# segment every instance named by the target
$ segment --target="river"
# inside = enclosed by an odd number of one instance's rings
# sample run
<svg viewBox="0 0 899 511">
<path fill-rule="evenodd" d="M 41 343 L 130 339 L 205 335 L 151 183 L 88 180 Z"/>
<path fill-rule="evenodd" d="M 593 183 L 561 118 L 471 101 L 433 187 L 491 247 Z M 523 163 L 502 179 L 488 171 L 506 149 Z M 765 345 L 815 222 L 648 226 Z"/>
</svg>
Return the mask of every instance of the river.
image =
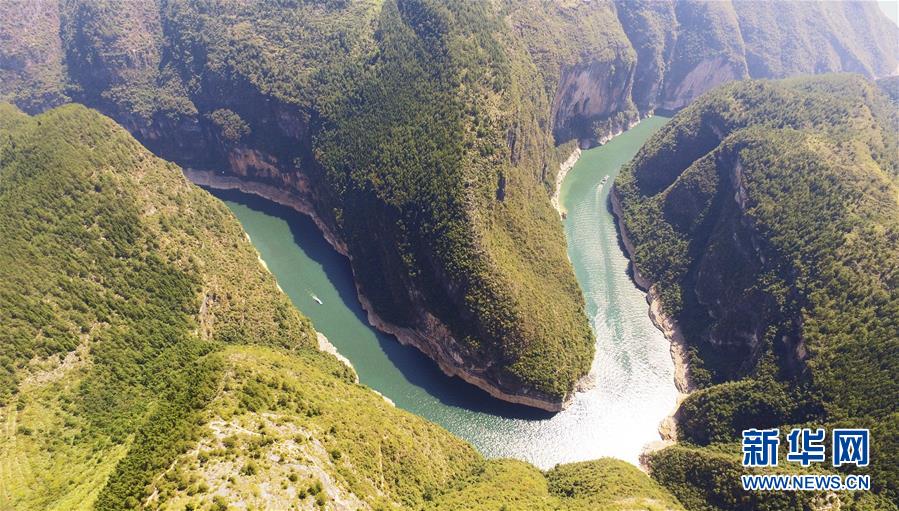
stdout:
<svg viewBox="0 0 899 511">
<path fill-rule="evenodd" d="M 212 190 L 236 215 L 283 290 L 355 367 L 362 383 L 386 395 L 398 406 L 437 423 L 470 442 L 487 457 L 510 457 L 526 460 L 546 470 L 556 464 L 612 456 L 636 463 L 645 444 L 658 440 L 658 425 L 674 408 L 677 397 L 668 342 L 649 320 L 645 298 L 627 275 L 627 261 L 619 246 L 613 218 L 608 208 L 608 192 L 619 169 L 667 119 L 653 116 L 601 147 L 586 151 L 562 184 L 561 203 L 568 213 L 564 222 L 569 254 L 585 296 L 587 310 L 597 339 L 597 354 L 593 365 L 596 386 L 576 396 L 569 409 L 553 415 L 498 401 L 484 392 L 457 379 L 447 377 L 423 354 L 370 327 L 356 295 L 348 261 L 329 246 L 310 219 L 285 207 L 240 192 Z"/>
</svg>

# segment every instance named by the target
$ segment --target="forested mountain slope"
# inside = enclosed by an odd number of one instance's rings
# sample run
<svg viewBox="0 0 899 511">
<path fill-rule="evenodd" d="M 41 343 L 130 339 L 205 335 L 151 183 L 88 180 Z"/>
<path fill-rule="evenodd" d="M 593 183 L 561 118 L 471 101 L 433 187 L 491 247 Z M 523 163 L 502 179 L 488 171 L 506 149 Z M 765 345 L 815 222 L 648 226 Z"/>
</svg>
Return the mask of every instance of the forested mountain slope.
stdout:
<svg viewBox="0 0 899 511">
<path fill-rule="evenodd" d="M 703 96 L 652 137 L 615 182 L 616 204 L 639 282 L 651 287 L 650 296 L 661 301 L 662 312 L 677 322 L 691 350 L 690 368 L 694 383 L 705 388 L 689 396 L 678 413 L 682 438 L 698 445 L 734 443 L 743 429 L 806 423 L 871 427 L 881 455 L 869 468 L 876 493 L 895 502 L 899 497 L 896 426 L 899 414 L 899 213 L 899 111 L 879 86 L 856 75 L 831 75 L 825 77 L 733 83 Z M 681 497 L 698 494 L 718 504 L 707 509 L 775 509 L 751 502 L 736 508 L 726 503 L 740 492 L 726 483 L 715 483 L 694 474 L 738 467 L 739 455 L 728 458 L 719 454 L 740 451 L 719 445 L 702 451 L 680 446 L 654 455 L 653 473 Z"/>
<path fill-rule="evenodd" d="M 186 181 L 178 167 L 155 157 L 113 121 L 81 106 L 64 106 L 31 118 L 8 105 L 0 104 L 0 322 L 3 373 L 0 382 L 0 508 L 21 510 L 132 509 L 321 509 L 610 509 L 683 509 L 671 495 L 632 466 L 611 459 L 561 466 L 545 474 L 521 461 L 485 461 L 472 447 L 437 426 L 393 406 L 372 391 L 356 383 L 353 371 L 317 348 L 316 331 L 279 290 L 237 222 L 222 203 Z"/>
<path fill-rule="evenodd" d="M 605 140 L 656 108 L 680 108 L 707 89 L 733 79 L 844 70 L 880 77 L 897 69 L 897 30 L 871 3 L 771 4 L 761 14 L 748 2 L 652 2 L 372 0 L 325 2 L 148 0 L 123 10 L 118 2 L 90 0 L 22 0 L 0 4 L 0 96 L 32 113 L 68 101 L 82 102 L 112 116 L 155 153 L 185 166 L 239 176 L 250 182 L 288 190 L 307 203 L 336 245 L 351 257 L 361 296 L 379 326 L 424 350 L 448 373 L 459 375 L 503 398 L 557 411 L 589 368 L 593 347 L 581 296 L 565 253 L 563 235 L 546 196 L 558 173 L 557 145 L 574 140 L 584 146 Z"/>
</svg>

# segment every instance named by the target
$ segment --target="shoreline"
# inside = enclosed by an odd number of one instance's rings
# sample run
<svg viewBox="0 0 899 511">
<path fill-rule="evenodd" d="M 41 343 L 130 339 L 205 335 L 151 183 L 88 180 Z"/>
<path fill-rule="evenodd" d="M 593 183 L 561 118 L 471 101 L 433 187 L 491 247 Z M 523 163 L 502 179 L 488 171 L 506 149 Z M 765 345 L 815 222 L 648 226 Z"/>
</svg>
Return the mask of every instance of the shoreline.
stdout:
<svg viewBox="0 0 899 511">
<path fill-rule="evenodd" d="M 351 265 L 358 300 L 366 313 L 368 322 L 373 328 L 395 337 L 401 344 L 415 347 L 435 362 L 443 373 L 451 377 L 458 377 L 464 381 L 481 389 L 497 399 L 550 412 L 561 412 L 571 403 L 580 386 L 580 381 L 571 393 L 562 400 L 554 401 L 536 396 L 509 393 L 490 382 L 484 376 L 464 368 L 461 356 L 448 350 L 444 344 L 418 331 L 389 323 L 378 315 L 367 298 L 362 292 Z M 262 198 L 292 209 L 311 218 L 327 241 L 338 253 L 352 260 L 346 245 L 316 213 L 310 200 L 271 185 L 251 181 L 213 171 L 183 168 L 182 172 L 187 179 L 197 185 L 220 190 L 235 190 Z M 426 313 L 425 321 L 431 329 L 450 338 L 448 328 L 431 314 Z"/>
<path fill-rule="evenodd" d="M 350 360 L 340 353 L 337 349 L 322 332 L 316 331 L 316 335 L 319 351 L 325 352 L 331 354 L 350 369 L 352 369 L 355 376 L 355 382 L 359 384 L 359 379 L 354 367 Z"/>
<path fill-rule="evenodd" d="M 560 202 L 560 195 L 562 183 L 567 175 L 574 167 L 582 155 L 582 151 L 579 145 L 575 145 L 574 149 L 567 159 L 562 163 L 556 177 L 554 191 L 550 199 L 552 206 L 559 214 L 562 219 L 567 215 Z"/>
<path fill-rule="evenodd" d="M 561 204 L 561 188 L 564 180 L 567 175 L 574 167 L 582 155 L 583 151 L 580 145 L 580 141 L 576 141 L 575 148 L 566 160 L 560 164 L 560 169 L 556 176 L 555 185 L 553 192 L 550 199 L 553 207 L 559 214 L 562 219 L 566 218 L 567 213 Z M 616 130 L 611 130 L 606 134 L 596 140 L 596 144 L 588 149 L 604 145 L 625 132 L 639 124 L 642 120 L 654 116 L 652 111 L 640 115 L 635 119 L 628 120 L 623 126 L 619 126 Z"/>
<path fill-rule="evenodd" d="M 658 292 L 658 288 L 640 272 L 633 259 L 634 247 L 627 230 L 622 223 L 622 209 L 614 182 L 609 195 L 612 207 L 613 219 L 623 247 L 624 256 L 628 259 L 632 273 L 632 279 L 637 288 L 645 293 L 648 309 L 647 313 L 652 323 L 663 335 L 669 343 L 669 351 L 674 367 L 673 380 L 678 393 L 674 408 L 658 425 L 659 440 L 647 443 L 640 455 L 639 468 L 649 471 L 643 457 L 653 452 L 677 443 L 677 423 L 675 415 L 681 404 L 694 389 L 690 376 L 686 342 L 678 323 L 663 312 Z M 563 220 L 567 215 L 561 204 L 561 187 L 565 177 L 572 170 L 582 154 L 580 146 L 576 145 L 570 156 L 560 166 L 551 203 Z M 599 145 L 604 144 L 637 125 L 640 121 L 628 123 L 625 127 L 603 139 Z M 653 113 L 648 113 L 639 119 L 651 117 Z"/>
<path fill-rule="evenodd" d="M 641 273 L 633 260 L 634 246 L 622 221 L 622 209 L 616 187 L 613 186 L 610 194 L 613 216 L 620 235 L 625 255 L 629 261 L 633 274 L 633 280 L 637 287 L 646 293 L 646 300 L 649 307 L 648 314 L 655 327 L 661 331 L 671 345 L 670 351 L 675 368 L 674 380 L 675 386 L 680 394 L 685 396 L 695 390 L 690 377 L 689 365 L 687 359 L 687 345 L 682 331 L 677 321 L 665 314 L 662 308 L 657 286 Z"/>
<path fill-rule="evenodd" d="M 669 350 L 674 366 L 674 383 L 678 393 L 675 406 L 671 411 L 658 425 L 660 440 L 648 443 L 640 454 L 640 467 L 649 472 L 648 454 L 677 443 L 677 420 L 675 416 L 682 403 L 695 389 L 690 376 L 686 342 L 681 329 L 677 321 L 665 314 L 662 308 L 657 286 L 641 273 L 633 259 L 634 247 L 628 232 L 623 223 L 622 209 L 616 187 L 613 186 L 610 196 L 613 215 L 625 254 L 632 270 L 632 278 L 636 286 L 646 293 L 646 299 L 648 306 L 648 314 L 654 326 L 664 335 L 670 346 Z"/>
</svg>

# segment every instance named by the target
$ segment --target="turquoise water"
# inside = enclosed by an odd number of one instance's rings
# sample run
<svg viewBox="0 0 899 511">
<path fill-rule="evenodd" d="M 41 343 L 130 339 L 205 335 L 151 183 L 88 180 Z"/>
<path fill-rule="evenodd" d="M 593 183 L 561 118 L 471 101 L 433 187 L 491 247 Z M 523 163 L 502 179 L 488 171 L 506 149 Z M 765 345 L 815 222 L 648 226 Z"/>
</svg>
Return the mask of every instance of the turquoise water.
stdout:
<svg viewBox="0 0 899 511">
<path fill-rule="evenodd" d="M 355 293 L 348 261 L 329 246 L 311 220 L 287 208 L 237 192 L 212 191 L 234 211 L 283 290 L 355 367 L 361 382 L 389 397 L 398 406 L 435 422 L 472 443 L 488 457 L 514 457 L 547 468 L 559 463 L 613 456 L 635 463 L 644 445 L 658 439 L 657 424 L 674 409 L 677 393 L 673 383 L 673 369 L 668 343 L 649 320 L 644 296 L 627 276 L 627 261 L 620 250 L 612 217 L 607 208 L 609 188 L 620 166 L 631 158 L 646 139 L 668 119 L 653 117 L 601 147 L 586 151 L 563 183 L 560 200 L 569 213 L 564 223 L 570 256 L 586 298 L 587 310 L 597 337 L 597 353 L 593 369 L 597 385 L 577 395 L 569 409 L 553 415 L 502 402 L 457 379 L 444 376 L 436 365 L 413 348 L 402 346 L 393 338 L 371 329 Z M 605 175 L 611 176 L 604 186 L 599 185 Z"/>
</svg>

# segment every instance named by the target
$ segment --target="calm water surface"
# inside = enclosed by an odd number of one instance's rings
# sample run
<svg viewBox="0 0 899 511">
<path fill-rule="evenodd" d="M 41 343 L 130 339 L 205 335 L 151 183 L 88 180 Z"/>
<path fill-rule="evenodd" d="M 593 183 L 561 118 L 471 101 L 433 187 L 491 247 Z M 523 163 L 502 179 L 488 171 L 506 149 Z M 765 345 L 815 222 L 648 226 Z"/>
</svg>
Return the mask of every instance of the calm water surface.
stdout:
<svg viewBox="0 0 899 511">
<path fill-rule="evenodd" d="M 333 250 L 308 218 L 271 202 L 235 192 L 214 191 L 234 212 L 284 291 L 355 367 L 361 381 L 392 399 L 398 406 L 437 423 L 470 442 L 488 457 L 515 457 L 548 469 L 555 464 L 611 456 L 636 463 L 643 445 L 658 439 L 657 425 L 674 407 L 677 393 L 673 383 L 673 368 L 668 343 L 649 320 L 644 296 L 626 275 L 627 262 L 618 244 L 613 218 L 608 209 L 608 192 L 619 169 L 667 119 L 654 116 L 604 146 L 587 151 L 562 184 L 561 200 L 569 215 L 564 222 L 569 254 L 585 296 L 587 309 L 597 340 L 597 354 L 593 368 L 597 386 L 578 395 L 566 411 L 552 415 L 498 401 L 476 388 L 441 373 L 435 364 L 418 352 L 371 328 L 357 299 L 348 261 Z"/>
</svg>

